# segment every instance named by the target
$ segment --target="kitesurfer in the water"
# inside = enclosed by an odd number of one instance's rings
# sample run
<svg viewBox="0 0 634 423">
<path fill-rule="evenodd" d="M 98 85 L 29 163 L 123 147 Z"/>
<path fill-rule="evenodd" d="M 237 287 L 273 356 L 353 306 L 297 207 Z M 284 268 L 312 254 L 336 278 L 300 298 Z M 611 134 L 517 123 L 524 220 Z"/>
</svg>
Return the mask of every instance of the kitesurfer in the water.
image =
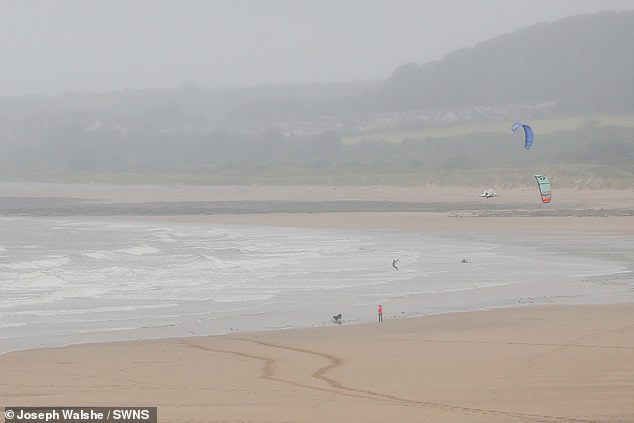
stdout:
<svg viewBox="0 0 634 423">
<path fill-rule="evenodd" d="M 397 270 L 399 270 L 399 269 L 396 265 L 396 264 L 399 260 L 400 259 L 395 259 L 394 261 L 393 259 L 392 266 L 393 267 Z"/>
</svg>

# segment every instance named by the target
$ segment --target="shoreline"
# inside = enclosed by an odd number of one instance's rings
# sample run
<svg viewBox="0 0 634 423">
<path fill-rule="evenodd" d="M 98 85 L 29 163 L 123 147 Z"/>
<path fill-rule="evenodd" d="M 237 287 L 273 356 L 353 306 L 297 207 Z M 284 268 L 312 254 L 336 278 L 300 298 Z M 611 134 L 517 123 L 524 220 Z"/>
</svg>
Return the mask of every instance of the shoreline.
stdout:
<svg viewBox="0 0 634 423">
<path fill-rule="evenodd" d="M 386 303 L 384 324 L 373 322 L 374 313 L 365 322 L 297 328 L 274 328 L 253 332 L 245 331 L 205 336 L 166 336 L 156 339 L 84 343 L 61 347 L 37 348 L 0 354 L 4 379 L 0 384 L 0 396 L 14 406 L 84 405 L 89 406 L 157 406 L 160 422 L 246 422 L 250 423 L 311 422 L 355 423 L 405 421 L 490 423 L 558 421 L 628 423 L 634 420 L 634 291 L 631 271 L 634 265 L 634 216 L 582 217 L 527 217 L 474 216 L 459 210 L 453 213 L 390 212 L 233 214 L 229 215 L 111 216 L 106 219 L 197 224 L 256 225 L 275 227 L 391 231 L 461 239 L 506 240 L 510 249 L 530 246 L 521 235 L 528 234 L 548 254 L 601 260 L 624 267 L 626 273 L 607 276 L 585 276 L 586 282 L 573 286 L 565 279 L 544 278 L 544 289 L 564 283 L 563 293 L 572 296 L 568 304 L 537 304 L 541 299 L 519 294 L 526 301 L 477 311 L 456 309 L 448 312 L 401 316 L 395 303 Z M 196 198 L 202 191 L 179 187 L 147 192 L 137 186 L 120 196 L 114 187 L 98 192 L 79 191 L 72 195 L 104 201 L 175 200 Z M 298 199 L 363 198 L 374 193 L 368 190 L 322 188 L 317 198 L 311 190 L 294 188 L 277 192 L 279 198 Z M 573 202 L 610 208 L 632 207 L 634 198 L 629 191 L 598 198 L 591 195 Z M 241 191 L 247 198 L 266 197 L 275 189 L 231 187 L 212 192 L 223 198 L 235 200 Z M 574 297 L 585 292 L 584 283 L 601 289 L 604 297 L 615 302 L 574 305 Z M 379 199 L 405 201 L 421 194 L 415 190 L 393 191 L 375 189 Z M 498 294 L 507 290 L 522 290 L 522 286 L 492 287 Z M 523 203 L 526 193 L 518 189 L 512 202 Z M 488 288 L 476 293 L 486 300 L 492 296 Z M 426 195 L 453 195 L 444 191 L 428 190 Z M 58 192 L 43 189 L 38 195 L 55 196 Z M 102 219 L 96 216 L 77 216 L 77 219 Z M 63 198 L 73 187 L 62 187 Z M 611 288 L 617 287 L 618 295 L 610 296 Z M 567 238 L 566 249 L 557 243 Z M 21 192 L 29 198 L 34 192 Z"/>
</svg>

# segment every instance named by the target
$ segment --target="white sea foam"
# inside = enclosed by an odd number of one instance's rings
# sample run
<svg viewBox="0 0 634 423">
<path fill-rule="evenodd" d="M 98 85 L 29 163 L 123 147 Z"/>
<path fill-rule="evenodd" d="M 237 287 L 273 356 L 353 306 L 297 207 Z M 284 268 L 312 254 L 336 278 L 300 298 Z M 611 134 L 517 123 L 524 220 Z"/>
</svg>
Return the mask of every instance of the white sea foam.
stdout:
<svg viewBox="0 0 634 423">
<path fill-rule="evenodd" d="M 0 264 L 1 267 L 12 270 L 22 270 L 27 271 L 41 269 L 48 269 L 52 268 L 59 267 L 69 264 L 71 261 L 70 257 L 66 256 L 59 256 L 43 259 L 9 263 L 4 264 Z"/>
<path fill-rule="evenodd" d="M 14 271 L 12 272 L 4 272 L 0 273 L 0 287 L 5 287 L 8 289 L 13 289 L 19 291 L 23 290 L 42 289 L 54 289 L 65 286 L 66 284 L 65 280 L 46 271 Z"/>
<path fill-rule="evenodd" d="M 118 250 L 119 252 L 136 256 L 139 256 L 152 254 L 156 254 L 160 252 L 158 248 L 146 245 L 138 245 L 131 247 L 127 248 Z"/>
<path fill-rule="evenodd" d="M 131 311 L 142 311 L 140 310 L 153 311 L 163 309 L 175 308 L 178 307 L 178 303 L 167 303 L 163 304 L 150 304 L 132 305 L 110 306 L 95 307 L 75 309 L 65 309 L 45 310 L 39 309 L 8 312 L 0 312 L 0 317 L 17 316 L 29 317 L 30 316 L 46 316 L 50 317 L 55 316 L 84 315 L 94 315 L 107 314 L 111 313 L 115 315 L 122 312 Z M 81 319 L 82 321 L 87 319 Z"/>
<path fill-rule="evenodd" d="M 27 323 L 22 322 L 16 323 L 4 323 L 0 322 L 0 329 L 7 328 L 7 329 L 10 328 L 22 327 L 27 326 Z"/>
<path fill-rule="evenodd" d="M 89 258 L 101 260 L 111 258 L 113 255 L 113 253 L 108 251 L 85 251 L 87 252 L 82 252 L 80 253 L 81 255 Z"/>
<path fill-rule="evenodd" d="M 623 267 L 617 267 L 619 268 L 607 269 L 603 270 L 605 271 L 599 272 L 590 273 L 576 274 L 568 275 L 568 277 L 573 278 L 582 278 L 595 277 L 613 275 L 633 273 L 631 270 L 627 270 Z"/>
</svg>

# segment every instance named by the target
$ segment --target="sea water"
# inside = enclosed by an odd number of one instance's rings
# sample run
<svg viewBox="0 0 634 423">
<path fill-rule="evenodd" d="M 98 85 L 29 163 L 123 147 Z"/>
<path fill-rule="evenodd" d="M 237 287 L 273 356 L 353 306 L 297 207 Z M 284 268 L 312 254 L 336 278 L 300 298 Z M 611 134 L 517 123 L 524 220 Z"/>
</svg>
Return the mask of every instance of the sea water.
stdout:
<svg viewBox="0 0 634 423">
<path fill-rule="evenodd" d="M 484 234 L 454 236 L 381 230 L 331 230 L 146 220 L 141 219 L 0 217 L 0 352 L 77 343 L 215 334 L 237 331 L 330 325 L 334 314 L 342 313 L 344 323 L 373 322 L 378 304 L 383 304 L 385 319 L 446 312 L 501 307 L 527 303 L 616 302 L 633 293 L 631 279 L 617 277 L 631 271 L 626 257 L 578 255 L 583 242 L 592 247 L 597 240 L 567 235 L 565 241 L 547 234 L 532 242 L 522 235 L 513 238 Z M 398 270 L 391 265 L 396 258 Z M 620 242 L 627 246 L 631 238 Z"/>
</svg>

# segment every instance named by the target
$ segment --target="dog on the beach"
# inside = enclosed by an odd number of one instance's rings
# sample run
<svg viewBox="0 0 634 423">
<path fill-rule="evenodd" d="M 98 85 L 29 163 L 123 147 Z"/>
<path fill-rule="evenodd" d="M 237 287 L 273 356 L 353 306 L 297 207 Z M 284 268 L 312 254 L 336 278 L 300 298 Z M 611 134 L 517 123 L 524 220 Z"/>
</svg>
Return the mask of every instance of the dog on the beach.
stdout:
<svg viewBox="0 0 634 423">
<path fill-rule="evenodd" d="M 334 315 L 333 318 L 333 322 L 339 324 L 341 324 L 342 323 L 341 318 L 342 320 L 342 315 L 340 312 L 338 315 Z"/>
</svg>

